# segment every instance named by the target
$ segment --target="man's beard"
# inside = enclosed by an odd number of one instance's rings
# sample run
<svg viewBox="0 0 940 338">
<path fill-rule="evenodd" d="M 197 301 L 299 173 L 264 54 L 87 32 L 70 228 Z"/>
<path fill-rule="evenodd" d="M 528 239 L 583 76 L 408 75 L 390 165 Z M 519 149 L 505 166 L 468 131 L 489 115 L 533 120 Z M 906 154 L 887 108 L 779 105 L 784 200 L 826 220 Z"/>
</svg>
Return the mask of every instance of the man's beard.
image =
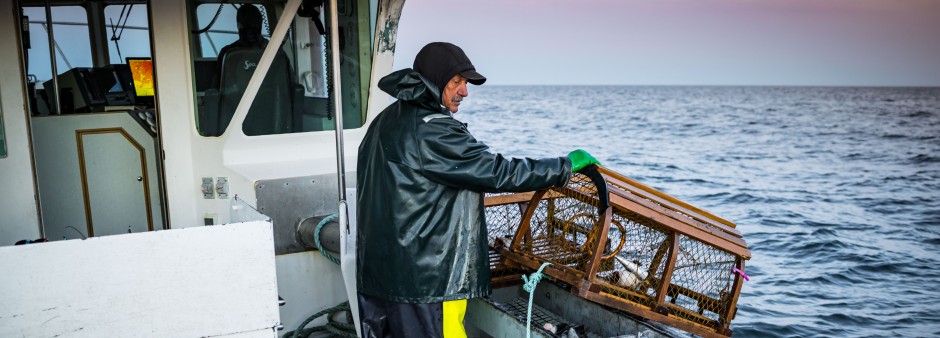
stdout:
<svg viewBox="0 0 940 338">
<path fill-rule="evenodd" d="M 460 103 L 463 99 L 465 97 L 458 94 L 455 94 L 451 101 L 454 103 Z"/>
</svg>

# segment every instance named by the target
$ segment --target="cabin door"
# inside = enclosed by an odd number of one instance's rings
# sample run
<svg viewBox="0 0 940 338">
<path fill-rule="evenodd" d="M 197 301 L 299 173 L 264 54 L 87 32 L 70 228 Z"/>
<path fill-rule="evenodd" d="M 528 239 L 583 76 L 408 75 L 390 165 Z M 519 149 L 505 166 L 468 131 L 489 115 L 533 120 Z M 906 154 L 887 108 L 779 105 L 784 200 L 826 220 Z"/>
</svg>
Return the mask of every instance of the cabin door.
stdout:
<svg viewBox="0 0 940 338">
<path fill-rule="evenodd" d="M 78 133 L 78 145 L 80 169 L 83 185 L 87 227 L 90 236 L 99 236 L 153 230 L 148 183 L 149 179 L 146 169 L 146 153 L 143 147 L 121 129 L 87 131 Z"/>
<path fill-rule="evenodd" d="M 21 8 L 24 23 L 30 28 L 24 34 L 23 58 L 25 62 L 31 144 L 35 169 L 43 237 L 53 241 L 165 229 L 162 175 L 158 126 L 159 112 L 154 103 L 153 67 L 147 4 L 97 1 L 89 1 L 80 6 L 62 3 L 48 8 L 30 3 Z"/>
</svg>

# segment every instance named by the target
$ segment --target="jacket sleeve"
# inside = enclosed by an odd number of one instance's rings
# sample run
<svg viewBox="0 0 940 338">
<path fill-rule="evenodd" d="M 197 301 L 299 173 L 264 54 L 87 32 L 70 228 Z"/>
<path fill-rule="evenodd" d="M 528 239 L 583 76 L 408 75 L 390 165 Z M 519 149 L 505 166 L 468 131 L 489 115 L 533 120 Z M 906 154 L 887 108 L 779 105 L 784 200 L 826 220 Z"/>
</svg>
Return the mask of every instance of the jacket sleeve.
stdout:
<svg viewBox="0 0 940 338">
<path fill-rule="evenodd" d="M 430 180 L 452 187 L 484 192 L 509 192 L 530 191 L 564 185 L 571 176 L 571 164 L 567 157 L 538 159 L 522 158 L 509 158 L 490 152 L 488 146 L 476 140 L 469 132 L 463 124 L 450 117 L 418 122 L 416 137 L 418 146 L 420 166 L 419 172 Z"/>
</svg>

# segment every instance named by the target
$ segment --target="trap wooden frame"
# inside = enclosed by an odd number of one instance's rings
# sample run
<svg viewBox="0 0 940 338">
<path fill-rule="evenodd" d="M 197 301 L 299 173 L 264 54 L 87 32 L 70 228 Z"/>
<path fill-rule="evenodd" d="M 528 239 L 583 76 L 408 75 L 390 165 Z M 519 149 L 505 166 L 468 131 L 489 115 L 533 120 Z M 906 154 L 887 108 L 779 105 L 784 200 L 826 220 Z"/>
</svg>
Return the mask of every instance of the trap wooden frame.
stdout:
<svg viewBox="0 0 940 338">
<path fill-rule="evenodd" d="M 600 216 L 589 233 L 579 234 L 586 239 L 566 247 L 570 251 L 572 246 L 583 252 L 585 261 L 569 264 L 557 264 L 560 260 L 544 249 L 534 250 L 533 217 L 541 202 L 564 198 L 574 198 L 581 202 L 591 204 L 596 211 L 600 202 L 596 189 L 590 189 L 569 182 L 568 186 L 533 192 L 486 196 L 485 203 L 486 208 L 517 204 L 522 212 L 520 224 L 507 226 L 516 228 L 511 241 L 492 248 L 502 256 L 493 268 L 519 268 L 536 270 L 545 262 L 556 263 L 544 269 L 544 273 L 554 279 L 570 285 L 571 292 L 585 299 L 706 337 L 723 337 L 731 335 L 730 323 L 736 312 L 736 303 L 741 292 L 745 262 L 752 256 L 735 224 L 605 168 L 597 167 L 607 184 L 610 206 L 596 214 Z M 641 284 L 644 291 L 624 289 L 597 275 L 612 265 L 609 258 L 619 252 L 627 235 L 623 226 L 613 219 L 616 212 L 618 219 L 631 221 L 625 214 L 643 221 L 638 226 L 651 225 L 658 234 L 664 235 L 647 265 L 648 274 Z M 734 257 L 719 269 L 711 269 L 711 275 L 686 277 L 684 282 L 676 282 L 675 277 L 679 253 L 688 251 L 683 245 L 698 246 L 698 252 L 714 252 L 723 257 Z M 715 279 L 728 285 L 716 297 L 683 285 L 696 277 Z M 607 244 L 612 224 L 622 233 L 613 253 L 604 253 L 611 249 Z M 506 284 L 505 277 L 494 273 L 494 284 Z M 677 304 L 676 298 L 686 300 L 685 305 Z M 733 266 L 739 273 L 722 267 Z M 702 281 L 713 284 L 717 281 Z"/>
</svg>

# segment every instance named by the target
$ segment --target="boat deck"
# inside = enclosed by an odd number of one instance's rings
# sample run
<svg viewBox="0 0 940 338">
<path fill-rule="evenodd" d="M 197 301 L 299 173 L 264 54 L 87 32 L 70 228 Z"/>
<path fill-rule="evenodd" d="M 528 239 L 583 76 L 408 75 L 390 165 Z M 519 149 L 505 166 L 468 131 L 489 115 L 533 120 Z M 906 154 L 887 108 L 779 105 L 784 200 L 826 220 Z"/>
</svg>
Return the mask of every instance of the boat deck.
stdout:
<svg viewBox="0 0 940 338">
<path fill-rule="evenodd" d="M 562 332 L 553 333 L 545 329 L 547 323 L 556 328 L 584 328 L 579 337 L 633 337 L 656 338 L 681 337 L 689 335 L 676 329 L 623 312 L 604 307 L 576 296 L 564 287 L 555 284 L 544 278 L 536 288 L 533 301 L 532 324 L 532 337 L 565 337 Z M 465 323 L 469 337 L 526 337 L 526 318 L 529 294 L 518 285 L 495 289 L 490 297 L 469 300 Z"/>
</svg>

